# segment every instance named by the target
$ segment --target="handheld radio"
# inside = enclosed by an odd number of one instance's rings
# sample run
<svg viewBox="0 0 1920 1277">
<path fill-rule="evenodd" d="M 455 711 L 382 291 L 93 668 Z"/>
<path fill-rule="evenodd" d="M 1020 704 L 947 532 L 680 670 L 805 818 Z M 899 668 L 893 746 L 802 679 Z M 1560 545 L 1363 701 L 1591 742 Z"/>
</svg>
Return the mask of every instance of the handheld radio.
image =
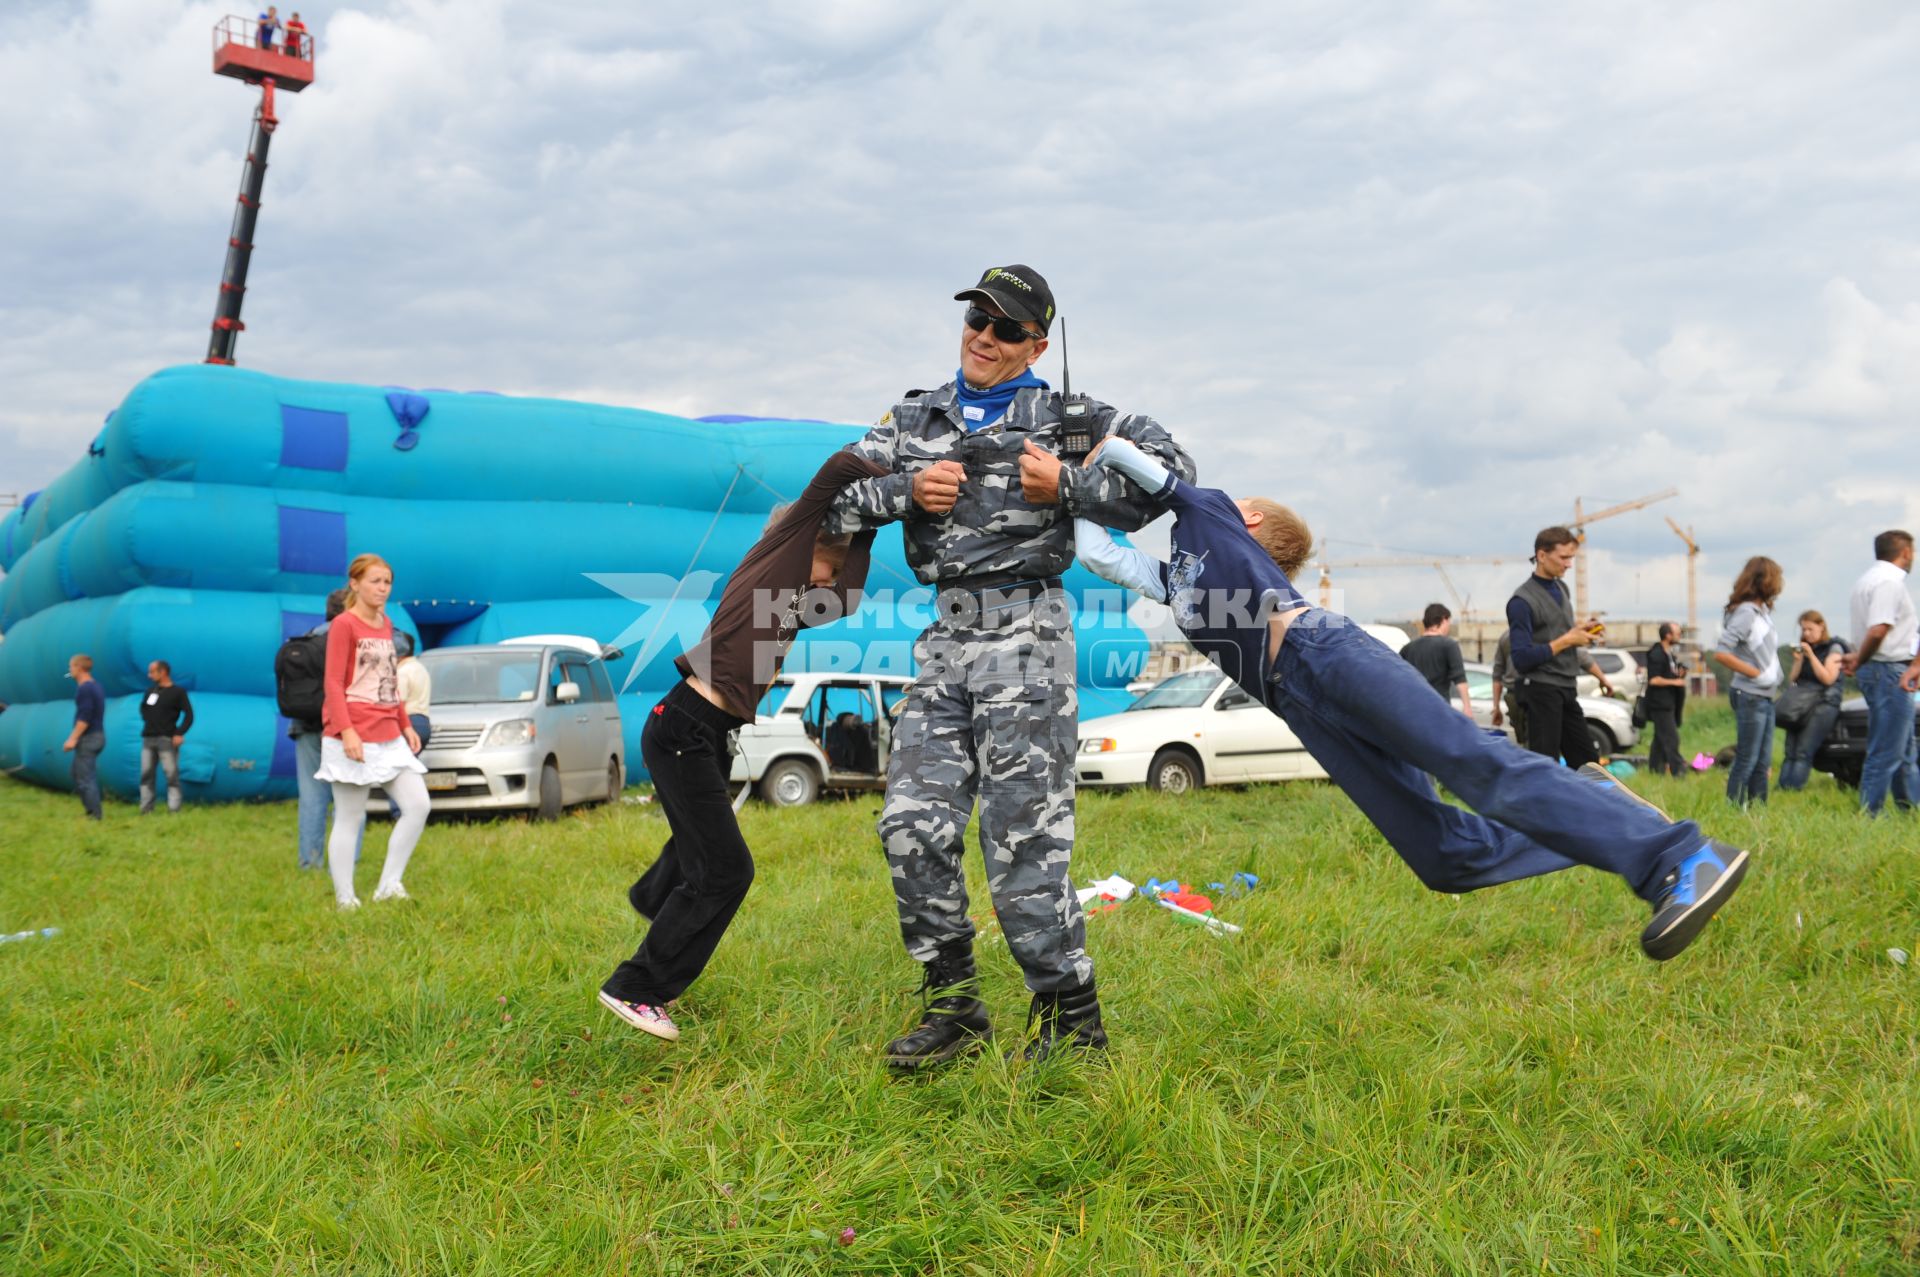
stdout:
<svg viewBox="0 0 1920 1277">
<path fill-rule="evenodd" d="M 1090 400 L 1086 396 L 1072 394 L 1067 355 L 1065 321 L 1062 315 L 1059 320 L 1062 362 L 1062 400 L 1060 410 L 1060 453 L 1063 457 L 1082 458 L 1092 449 L 1094 442 L 1092 431 L 1093 423 Z"/>
</svg>

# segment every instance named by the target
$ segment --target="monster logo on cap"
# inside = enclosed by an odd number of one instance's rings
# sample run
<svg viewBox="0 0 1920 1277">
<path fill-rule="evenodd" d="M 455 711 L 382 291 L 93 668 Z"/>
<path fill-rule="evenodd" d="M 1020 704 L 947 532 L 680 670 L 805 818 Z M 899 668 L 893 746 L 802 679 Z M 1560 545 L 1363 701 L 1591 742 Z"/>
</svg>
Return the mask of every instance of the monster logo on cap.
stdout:
<svg viewBox="0 0 1920 1277">
<path fill-rule="evenodd" d="M 988 300 L 1013 319 L 1038 325 L 1043 334 L 1047 332 L 1055 315 L 1054 298 L 1045 279 L 1028 265 L 1015 264 L 987 269 L 975 286 L 955 294 L 955 300 Z"/>
</svg>

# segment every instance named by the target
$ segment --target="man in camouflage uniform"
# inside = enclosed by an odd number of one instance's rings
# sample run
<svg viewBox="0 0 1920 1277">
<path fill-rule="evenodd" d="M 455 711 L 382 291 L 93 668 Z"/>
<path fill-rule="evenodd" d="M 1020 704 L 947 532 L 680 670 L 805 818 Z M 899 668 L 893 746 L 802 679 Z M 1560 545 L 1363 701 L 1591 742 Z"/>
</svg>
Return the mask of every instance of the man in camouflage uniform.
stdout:
<svg viewBox="0 0 1920 1277">
<path fill-rule="evenodd" d="M 942 1063 L 983 1045 L 992 1033 L 979 993 L 962 862 L 965 832 L 977 794 L 988 885 L 1005 937 L 1034 997 L 1026 1055 L 1042 1059 L 1058 1043 L 1101 1048 L 1106 1043 L 1080 909 L 1069 877 L 1077 738 L 1076 661 L 1070 602 L 1058 579 L 1073 561 L 1073 516 L 1132 530 L 1159 513 L 1131 481 L 1108 469 L 1082 469 L 1063 443 L 1062 399 L 1029 371 L 1045 349 L 1055 304 L 1045 280 L 1028 266 L 991 269 L 954 299 L 968 301 L 958 378 L 934 391 L 910 391 L 852 450 L 893 473 L 848 485 L 829 524 L 840 532 L 889 520 L 903 521 L 906 558 L 920 580 L 937 589 L 936 616 L 914 646 L 918 671 L 896 731 L 879 831 L 890 866 L 907 953 L 925 966 L 923 990 L 933 995 L 919 1026 L 886 1046 L 889 1063 L 907 1069 Z M 1092 439 L 1114 432 L 1132 440 L 1185 480 L 1195 473 L 1189 457 L 1155 421 L 1087 401 Z"/>
</svg>

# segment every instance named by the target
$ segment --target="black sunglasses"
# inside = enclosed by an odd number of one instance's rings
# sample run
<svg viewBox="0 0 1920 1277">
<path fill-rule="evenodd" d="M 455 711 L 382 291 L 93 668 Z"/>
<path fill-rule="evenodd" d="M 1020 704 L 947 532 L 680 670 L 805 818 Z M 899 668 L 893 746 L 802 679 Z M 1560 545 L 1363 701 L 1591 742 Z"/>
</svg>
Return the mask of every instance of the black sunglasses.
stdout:
<svg viewBox="0 0 1920 1277">
<path fill-rule="evenodd" d="M 972 331 L 979 332 L 991 325 L 996 339 L 1005 344 L 1015 344 L 1030 340 L 1039 340 L 1042 335 L 1027 330 L 1019 321 L 1003 316 L 995 316 L 976 305 L 970 305 L 965 314 L 965 323 Z"/>
</svg>

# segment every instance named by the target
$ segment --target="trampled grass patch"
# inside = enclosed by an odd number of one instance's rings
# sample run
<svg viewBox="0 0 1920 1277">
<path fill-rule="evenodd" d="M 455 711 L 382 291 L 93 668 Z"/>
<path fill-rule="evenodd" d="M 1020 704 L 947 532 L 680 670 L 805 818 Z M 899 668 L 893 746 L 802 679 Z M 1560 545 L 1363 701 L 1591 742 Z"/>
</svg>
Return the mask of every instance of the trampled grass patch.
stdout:
<svg viewBox="0 0 1920 1277">
<path fill-rule="evenodd" d="M 1718 774 L 1641 790 L 1758 855 L 1750 881 L 1692 951 L 1659 968 L 1636 952 L 1644 908 L 1616 883 L 1582 870 L 1457 898 L 1427 893 L 1337 791 L 1318 783 L 1203 792 L 1181 802 L 1148 793 L 1083 795 L 1075 874 L 1218 880 L 1252 869 L 1260 890 L 1221 908 L 1246 934 L 1217 939 L 1137 903 L 1089 921 L 1114 1047 L 1109 1059 L 1031 1073 L 988 1057 L 925 1080 L 887 1076 L 876 1052 L 917 1010 L 873 828 L 877 797 L 744 816 L 760 874 L 737 926 L 678 1012 L 686 1037 L 669 1047 L 624 1028 L 594 1004 L 598 983 L 641 934 L 622 893 L 665 835 L 652 806 L 588 810 L 556 824 L 434 823 L 407 877 L 417 900 L 337 915 L 322 876 L 296 872 L 291 806 L 229 807 L 140 820 L 123 804 L 90 829 L 71 798 L 0 782 L 0 933 L 56 925 L 59 936 L 0 946 L 0 1271 L 66 1273 L 1876 1273 L 1920 1271 L 1919 979 L 1886 950 L 1920 951 L 1920 820 L 1863 821 L 1828 779 L 1750 814 L 1725 807 Z M 991 927 L 981 945 L 990 1002 L 1007 1037 L 1022 1025 L 1026 995 Z M 1688 753 L 1730 736 L 1724 713 L 1706 708 L 1689 723 Z M 374 827 L 360 884 L 370 889 L 386 833 Z M 974 866 L 976 915 L 991 916 Z"/>
</svg>

